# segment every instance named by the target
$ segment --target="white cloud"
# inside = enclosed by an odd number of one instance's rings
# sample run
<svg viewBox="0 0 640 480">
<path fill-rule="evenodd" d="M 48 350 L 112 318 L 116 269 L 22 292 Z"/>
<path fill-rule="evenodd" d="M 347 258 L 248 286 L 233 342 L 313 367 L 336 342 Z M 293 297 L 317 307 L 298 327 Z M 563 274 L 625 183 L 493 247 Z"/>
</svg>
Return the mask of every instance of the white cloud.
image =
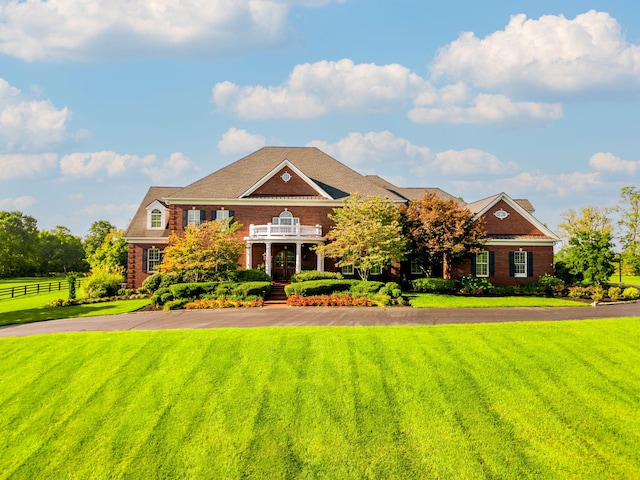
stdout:
<svg viewBox="0 0 640 480">
<path fill-rule="evenodd" d="M 421 161 L 430 158 L 431 152 L 428 147 L 415 145 L 403 138 L 398 137 L 388 131 L 370 132 L 365 134 L 353 132 L 346 137 L 333 144 L 318 140 L 310 141 L 306 146 L 313 146 L 351 165 L 374 162 L 390 162 L 395 163 L 402 160 L 411 159 Z"/>
<path fill-rule="evenodd" d="M 32 196 L 22 196 L 14 198 L 8 197 L 9 198 L 0 199 L 0 210 L 12 210 L 16 209 L 19 210 L 23 210 L 28 208 L 36 204 L 37 202 L 36 198 Z"/>
<path fill-rule="evenodd" d="M 624 160 L 608 152 L 600 152 L 595 154 L 590 159 L 588 163 L 598 171 L 627 174 L 633 175 L 640 170 L 640 161 L 634 161 Z"/>
<path fill-rule="evenodd" d="M 98 59 L 128 57 L 186 55 L 208 57 L 226 56 L 254 48 L 267 48 L 282 44 L 291 37 L 292 28 L 287 19 L 290 8 L 295 5 L 320 6 L 332 0 L 289 0 L 285 2 L 269 0 L 86 0 L 82 1 L 56 0 L 33 0 L 26 2 L 4 2 L 0 9 L 0 52 L 27 60 L 71 60 L 94 61 Z"/>
<path fill-rule="evenodd" d="M 425 88 L 425 80 L 399 64 L 393 64 L 381 66 L 373 64 L 355 64 L 350 58 L 337 61 L 323 61 L 295 66 L 285 83 L 276 87 L 252 86 L 240 87 L 230 82 L 222 82 L 215 85 L 212 90 L 213 101 L 219 110 L 233 112 L 245 119 L 295 118 L 313 118 L 332 113 L 366 114 L 387 112 L 403 108 L 407 102 Z"/>
<path fill-rule="evenodd" d="M 181 152 L 175 152 L 171 154 L 169 159 L 157 166 L 155 162 L 150 166 L 146 166 L 141 169 L 142 172 L 150 177 L 153 182 L 162 183 L 172 180 L 174 182 L 184 174 L 200 171 L 199 167 Z"/>
<path fill-rule="evenodd" d="M 0 154 L 0 181 L 24 178 L 36 178 L 48 172 L 56 167 L 58 156 L 53 153 L 45 153 L 43 154 Z"/>
<path fill-rule="evenodd" d="M 504 91 L 527 92 L 530 88 L 554 92 L 573 92 L 594 89 L 603 89 L 637 88 L 640 84 L 640 46 L 627 43 L 623 37 L 619 23 L 606 12 L 598 12 L 591 10 L 570 20 L 563 16 L 545 15 L 536 20 L 527 18 L 523 14 L 513 16 L 504 30 L 497 31 L 481 39 L 470 32 L 464 33 L 456 40 L 440 50 L 432 66 L 433 78 L 445 78 L 461 80 L 483 89 L 500 89 Z"/>
<path fill-rule="evenodd" d="M 485 174 L 502 175 L 515 172 L 519 169 L 515 163 L 511 162 L 501 162 L 495 155 L 476 149 L 467 149 L 463 150 L 449 150 L 437 153 L 434 160 L 430 163 L 429 167 L 437 170 L 444 175 L 468 175 Z"/>
<path fill-rule="evenodd" d="M 217 145 L 218 150 L 223 154 L 236 154 L 254 151 L 266 145 L 266 140 L 264 136 L 259 134 L 252 134 L 243 129 L 230 128 L 228 131 L 223 134 L 221 139 Z"/>
<path fill-rule="evenodd" d="M 70 134 L 67 130 L 67 123 L 71 117 L 71 113 L 68 108 L 56 109 L 50 100 L 40 100 L 34 99 L 25 94 L 19 89 L 10 85 L 6 80 L 0 78 L 0 149 L 7 151 L 32 151 L 45 149 L 65 141 L 77 135 Z"/>
<path fill-rule="evenodd" d="M 75 153 L 64 156 L 60 161 L 60 166 L 63 176 L 68 177 L 90 177 L 105 173 L 109 176 L 113 176 L 125 173 L 129 169 L 138 167 L 142 168 L 152 166 L 156 161 L 156 155 L 150 155 L 143 157 L 127 154 L 121 155 L 111 151 L 104 151 L 100 152 L 95 152 Z"/>
<path fill-rule="evenodd" d="M 451 181 L 454 185 L 464 192 L 474 193 L 474 197 L 479 197 L 478 193 L 491 194 L 498 192 L 506 192 L 513 196 L 518 196 L 535 192 L 551 194 L 563 197 L 574 193 L 587 191 L 592 188 L 599 187 L 603 185 L 597 172 L 589 173 L 575 172 L 555 174 L 523 172 L 515 176 L 508 178 L 502 178 L 490 181 Z"/>
</svg>

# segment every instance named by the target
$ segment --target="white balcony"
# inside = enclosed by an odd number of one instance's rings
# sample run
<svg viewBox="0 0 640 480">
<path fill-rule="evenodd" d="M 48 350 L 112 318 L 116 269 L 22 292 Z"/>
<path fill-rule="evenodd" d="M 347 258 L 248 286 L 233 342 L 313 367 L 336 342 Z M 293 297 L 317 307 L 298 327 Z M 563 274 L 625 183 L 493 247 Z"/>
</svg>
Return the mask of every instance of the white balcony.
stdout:
<svg viewBox="0 0 640 480">
<path fill-rule="evenodd" d="M 264 225 L 257 225 L 251 224 L 249 230 L 249 239 L 263 239 L 289 237 L 310 238 L 322 238 L 322 225 L 302 225 L 298 224 L 290 225 L 275 225 L 271 223 Z"/>
</svg>

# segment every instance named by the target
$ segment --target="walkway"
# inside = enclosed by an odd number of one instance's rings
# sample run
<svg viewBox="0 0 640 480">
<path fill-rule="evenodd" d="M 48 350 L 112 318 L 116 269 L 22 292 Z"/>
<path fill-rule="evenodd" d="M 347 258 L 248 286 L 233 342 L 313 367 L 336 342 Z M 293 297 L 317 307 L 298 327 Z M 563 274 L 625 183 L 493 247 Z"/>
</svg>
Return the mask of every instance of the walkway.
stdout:
<svg viewBox="0 0 640 480">
<path fill-rule="evenodd" d="M 66 319 L 0 327 L 0 337 L 4 337 L 66 332 L 183 329 L 239 327 L 336 326 L 402 326 L 508 322 L 519 321 L 547 321 L 592 319 L 616 317 L 640 317 L 640 302 L 592 307 L 526 308 L 446 309 L 419 309 L 408 307 L 377 308 L 313 307 L 304 308 L 286 307 L 277 307 L 250 309 L 200 310 L 186 310 L 163 312 L 141 312 L 109 316 L 102 316 L 79 319 Z"/>
</svg>

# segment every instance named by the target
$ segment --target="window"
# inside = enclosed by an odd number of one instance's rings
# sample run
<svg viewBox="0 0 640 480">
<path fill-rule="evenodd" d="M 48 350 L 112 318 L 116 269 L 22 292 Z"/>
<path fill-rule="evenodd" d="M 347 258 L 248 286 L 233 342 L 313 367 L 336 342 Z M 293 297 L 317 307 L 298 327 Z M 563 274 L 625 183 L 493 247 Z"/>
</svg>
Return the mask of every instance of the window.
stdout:
<svg viewBox="0 0 640 480">
<path fill-rule="evenodd" d="M 342 274 L 345 275 L 353 275 L 354 273 L 354 269 L 353 265 L 343 265 L 342 268 Z"/>
<path fill-rule="evenodd" d="M 148 259 L 147 257 L 147 271 L 153 273 L 158 272 L 158 266 L 160 265 L 161 261 L 160 249 L 156 248 L 151 248 L 147 250 Z"/>
<path fill-rule="evenodd" d="M 514 277 L 527 277 L 527 252 L 521 251 L 515 251 L 514 254 Z"/>
<path fill-rule="evenodd" d="M 299 225 L 299 218 L 293 216 L 292 212 L 285 210 L 277 217 L 272 217 L 272 225 Z"/>
<path fill-rule="evenodd" d="M 215 213 L 215 219 L 218 221 L 222 221 L 228 219 L 230 216 L 230 211 L 228 210 L 217 210 Z"/>
<path fill-rule="evenodd" d="M 187 217 L 187 225 L 200 225 L 201 221 L 201 215 L 200 210 L 188 210 Z"/>
<path fill-rule="evenodd" d="M 423 270 L 421 265 L 418 259 L 412 259 L 411 262 L 411 274 L 414 275 L 419 275 L 423 274 Z"/>
<path fill-rule="evenodd" d="M 162 221 L 162 213 L 159 209 L 155 209 L 151 211 L 150 216 L 150 228 L 153 229 L 159 229 L 163 228 Z"/>
<path fill-rule="evenodd" d="M 382 267 L 378 266 L 371 268 L 370 273 L 372 275 L 381 275 L 382 273 Z"/>
<path fill-rule="evenodd" d="M 481 251 L 476 254 L 475 276 L 480 277 L 489 277 L 489 251 Z"/>
</svg>

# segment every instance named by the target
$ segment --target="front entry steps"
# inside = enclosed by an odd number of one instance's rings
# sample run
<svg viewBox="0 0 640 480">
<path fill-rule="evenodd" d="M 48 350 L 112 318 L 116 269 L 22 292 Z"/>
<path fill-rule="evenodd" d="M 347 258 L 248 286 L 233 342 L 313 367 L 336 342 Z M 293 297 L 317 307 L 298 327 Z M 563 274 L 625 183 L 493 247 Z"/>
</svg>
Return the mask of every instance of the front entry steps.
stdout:
<svg viewBox="0 0 640 480">
<path fill-rule="evenodd" d="M 287 282 L 275 281 L 277 282 L 272 282 L 270 294 L 266 298 L 264 302 L 264 306 L 286 306 L 287 298 L 284 289 L 285 285 L 287 285 L 291 282 Z"/>
</svg>

